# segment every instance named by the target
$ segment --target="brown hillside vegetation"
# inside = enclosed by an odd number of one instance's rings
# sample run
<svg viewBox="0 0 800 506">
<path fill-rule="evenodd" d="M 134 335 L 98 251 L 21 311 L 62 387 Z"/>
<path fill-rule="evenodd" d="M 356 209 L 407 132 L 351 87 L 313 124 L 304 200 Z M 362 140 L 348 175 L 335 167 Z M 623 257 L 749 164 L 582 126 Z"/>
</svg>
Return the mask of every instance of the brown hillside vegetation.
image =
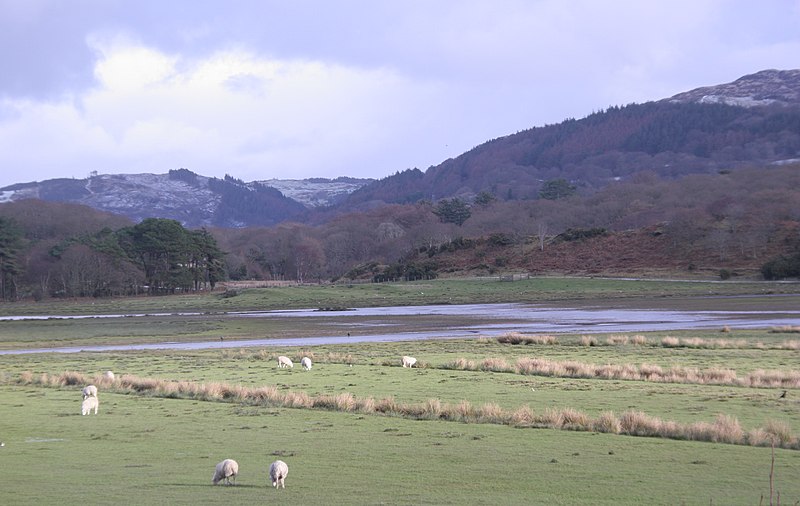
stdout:
<svg viewBox="0 0 800 506">
<path fill-rule="evenodd" d="M 732 276 L 757 277 L 765 259 L 781 254 L 789 243 L 800 235 L 798 224 L 793 222 L 782 229 L 779 237 L 766 245 L 762 256 L 754 256 L 731 250 L 726 252 L 701 246 L 677 247 L 659 225 L 636 230 L 613 232 L 583 239 L 568 241 L 555 238 L 546 242 L 543 249 L 535 238 L 529 238 L 521 245 L 495 245 L 488 239 L 478 240 L 470 248 L 439 252 L 431 255 L 426 252 L 418 252 L 408 261 L 413 262 L 434 261 L 438 272 L 445 274 L 472 274 L 509 275 L 515 273 L 542 275 L 549 274 L 655 277 L 681 276 L 718 277 L 723 270 Z"/>
</svg>

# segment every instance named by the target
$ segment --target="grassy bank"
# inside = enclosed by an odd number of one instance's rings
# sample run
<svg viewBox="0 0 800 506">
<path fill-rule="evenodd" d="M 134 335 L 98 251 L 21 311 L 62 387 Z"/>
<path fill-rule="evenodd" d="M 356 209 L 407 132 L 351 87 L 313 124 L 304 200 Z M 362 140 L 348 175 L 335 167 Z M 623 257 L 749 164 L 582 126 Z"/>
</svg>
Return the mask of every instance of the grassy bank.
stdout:
<svg viewBox="0 0 800 506">
<path fill-rule="evenodd" d="M 80 388 L 46 388 L 36 385 L 0 386 L 4 446 L 0 451 L 6 480 L 3 495 L 17 504 L 57 504 L 122 502 L 126 504 L 190 504 L 220 502 L 243 504 L 273 500 L 307 504 L 633 504 L 755 504 L 769 496 L 770 448 L 546 429 L 522 429 L 488 423 L 464 423 L 436 420 L 418 420 L 323 410 L 295 409 L 224 402 L 100 392 L 100 415 L 79 416 Z M 800 494 L 795 472 L 800 463 L 800 451 L 775 449 L 774 485 L 787 505 Z M 227 457 L 239 460 L 240 474 L 235 487 L 213 487 L 210 481 L 215 463 Z M 269 462 L 279 458 L 290 464 L 286 490 L 273 491 L 265 479 Z"/>
</svg>

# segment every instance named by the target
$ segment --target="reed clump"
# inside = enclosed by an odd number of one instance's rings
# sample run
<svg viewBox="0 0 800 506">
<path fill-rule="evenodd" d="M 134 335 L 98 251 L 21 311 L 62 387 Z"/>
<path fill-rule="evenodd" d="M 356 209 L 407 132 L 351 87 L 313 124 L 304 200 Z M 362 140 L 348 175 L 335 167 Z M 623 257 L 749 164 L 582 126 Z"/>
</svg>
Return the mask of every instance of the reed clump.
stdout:
<svg viewBox="0 0 800 506">
<path fill-rule="evenodd" d="M 646 381 L 665 383 L 708 384 L 765 388 L 800 388 L 800 371 L 796 370 L 783 371 L 779 370 L 755 370 L 740 377 L 734 369 L 716 367 L 701 369 L 690 367 L 674 366 L 667 369 L 655 364 L 596 364 L 573 361 L 560 361 L 531 357 L 520 357 L 513 365 L 500 358 L 488 358 L 478 362 L 462 358 L 456 359 L 444 364 L 439 368 L 458 370 L 503 372 L 526 375 L 596 379 Z"/>
<path fill-rule="evenodd" d="M 554 345 L 559 343 L 555 336 L 549 335 L 528 335 L 515 332 L 511 332 L 495 338 L 497 342 L 502 344 L 523 345 Z"/>
</svg>

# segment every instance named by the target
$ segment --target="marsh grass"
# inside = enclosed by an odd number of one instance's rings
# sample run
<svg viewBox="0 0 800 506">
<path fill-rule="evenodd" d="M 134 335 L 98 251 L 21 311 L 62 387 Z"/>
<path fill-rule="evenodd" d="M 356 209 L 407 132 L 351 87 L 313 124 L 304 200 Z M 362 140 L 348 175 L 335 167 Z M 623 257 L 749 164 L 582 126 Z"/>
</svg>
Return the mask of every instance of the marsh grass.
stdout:
<svg viewBox="0 0 800 506">
<path fill-rule="evenodd" d="M 554 345 L 559 343 L 556 337 L 552 335 L 528 335 L 517 332 L 511 332 L 495 338 L 497 342 L 502 344 L 523 345 Z"/>
<path fill-rule="evenodd" d="M 756 370 L 739 377 L 735 370 L 717 367 L 702 369 L 690 367 L 673 366 L 667 369 L 653 364 L 607 364 L 599 365 L 571 360 L 560 361 L 538 358 L 520 357 L 512 364 L 501 358 L 486 358 L 479 362 L 462 358 L 452 360 L 442 365 L 443 369 L 486 371 L 542 376 L 594 379 L 644 381 L 667 383 L 726 385 L 762 388 L 800 388 L 800 371 Z"/>
<path fill-rule="evenodd" d="M 628 411 L 616 418 L 612 412 L 605 412 L 595 418 L 573 408 L 548 408 L 539 415 L 527 405 L 508 410 L 493 401 L 476 406 L 464 401 L 457 404 L 444 403 L 439 398 L 430 398 L 420 403 L 400 403 L 391 398 L 376 400 L 370 397 L 359 398 L 350 393 L 310 395 L 303 392 L 283 391 L 276 387 L 249 387 L 218 382 L 198 383 L 187 381 L 173 381 L 124 375 L 108 386 L 110 391 L 118 393 L 130 393 L 154 397 L 185 398 L 211 402 L 224 402 L 271 407 L 314 409 L 351 413 L 375 414 L 421 420 L 442 420 L 469 423 L 506 425 L 518 427 L 534 427 L 698 441 L 761 446 L 766 441 L 787 449 L 800 449 L 800 442 L 786 423 L 768 419 L 764 425 L 746 432 L 734 417 L 719 414 L 714 423 L 696 422 L 687 424 L 659 419 L 640 411 Z M 51 387 L 62 387 L 84 384 L 91 378 L 80 373 L 69 371 L 56 375 L 43 374 L 37 378 L 30 372 L 21 373 L 12 383 L 19 385 L 37 385 Z"/>
<path fill-rule="evenodd" d="M 800 333 L 800 326 L 780 326 L 776 327 L 772 327 L 770 330 L 771 333 Z"/>
<path fill-rule="evenodd" d="M 628 335 L 624 334 L 614 334 L 603 337 L 596 335 L 587 334 L 581 335 L 577 342 L 579 346 L 590 347 L 607 346 L 611 347 L 632 345 L 671 348 L 706 349 L 731 349 L 746 350 L 750 349 L 767 350 L 800 350 L 800 340 L 786 340 L 782 342 L 772 342 L 768 343 L 758 340 L 754 341 L 742 338 L 733 339 L 725 338 L 682 337 L 666 336 L 656 341 L 650 341 L 645 335 L 639 334 Z M 511 332 L 495 338 L 496 342 L 500 344 L 523 345 L 568 345 L 572 343 L 570 339 L 559 340 L 555 336 L 541 335 L 527 335 L 516 332 Z M 772 328 L 768 333 L 787 333 L 794 332 L 792 327 Z M 729 329 L 723 333 L 732 333 Z"/>
<path fill-rule="evenodd" d="M 255 350 L 255 351 L 243 348 L 231 350 L 224 349 L 220 352 L 223 359 L 230 360 L 255 361 L 267 361 L 265 362 L 277 361 L 278 356 L 284 355 L 289 357 L 293 362 L 298 363 L 302 357 L 309 357 L 313 363 L 332 363 L 353 364 L 358 363 L 352 353 L 332 352 L 322 353 L 307 349 L 300 348 L 299 350 L 292 349 L 291 351 L 268 351 L 264 349 Z"/>
<path fill-rule="evenodd" d="M 627 345 L 629 341 L 629 337 L 626 335 L 609 335 L 606 340 L 607 344 L 612 346 L 617 345 Z"/>
</svg>

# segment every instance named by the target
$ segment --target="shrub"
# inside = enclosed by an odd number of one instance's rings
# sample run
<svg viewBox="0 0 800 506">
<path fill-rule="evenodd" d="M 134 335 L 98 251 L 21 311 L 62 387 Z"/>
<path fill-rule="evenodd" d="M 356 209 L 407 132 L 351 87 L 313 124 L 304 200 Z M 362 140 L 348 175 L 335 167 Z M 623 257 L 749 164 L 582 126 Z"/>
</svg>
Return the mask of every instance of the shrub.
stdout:
<svg viewBox="0 0 800 506">
<path fill-rule="evenodd" d="M 761 267 L 761 272 L 763 277 L 768 280 L 774 280 L 800 276 L 800 253 L 790 256 L 781 256 L 770 260 Z"/>
</svg>

